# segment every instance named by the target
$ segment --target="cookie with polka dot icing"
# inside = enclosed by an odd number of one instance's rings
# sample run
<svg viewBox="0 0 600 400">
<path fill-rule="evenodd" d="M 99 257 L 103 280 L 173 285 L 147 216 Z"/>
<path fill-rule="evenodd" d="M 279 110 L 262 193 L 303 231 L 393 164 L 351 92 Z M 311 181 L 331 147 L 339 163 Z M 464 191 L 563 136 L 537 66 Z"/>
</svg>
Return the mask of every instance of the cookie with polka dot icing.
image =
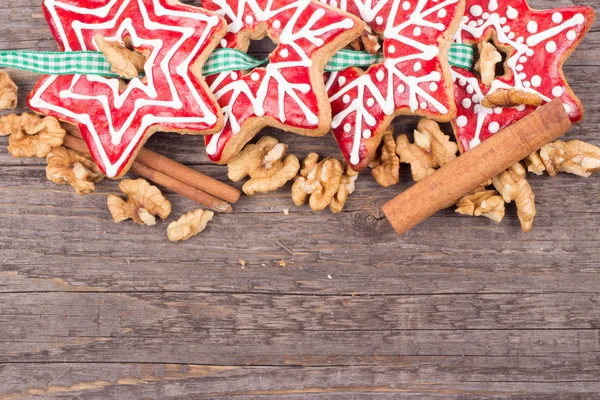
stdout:
<svg viewBox="0 0 600 400">
<path fill-rule="evenodd" d="M 29 97 L 29 107 L 35 111 L 52 116 L 78 126 L 96 163 L 108 177 L 118 177 L 126 173 L 141 148 L 150 135 L 158 130 L 194 134 L 206 134 L 218 131 L 222 125 L 223 118 L 219 107 L 202 78 L 202 65 L 226 32 L 226 22 L 217 14 L 172 0 L 43 0 L 43 9 L 52 32 L 62 51 L 98 51 L 94 38 L 99 35 L 112 42 L 131 40 L 134 49 L 147 56 L 143 76 L 126 82 L 119 79 L 90 75 L 55 75 L 41 77 Z"/>
<path fill-rule="evenodd" d="M 373 65 L 365 71 L 358 68 L 351 68 L 329 75 L 326 84 L 332 106 L 333 116 L 332 130 L 342 153 L 354 170 L 364 169 L 373 160 L 384 133 L 394 118 L 399 115 L 418 115 L 445 122 L 455 118 L 456 112 L 452 89 L 452 80 L 448 63 L 448 51 L 464 11 L 465 0 L 323 0 L 361 17 L 383 40 L 383 62 Z"/>
<path fill-rule="evenodd" d="M 223 165 L 232 159 L 263 127 L 270 126 L 308 136 L 324 136 L 331 128 L 331 110 L 324 87 L 323 72 L 329 57 L 362 34 L 364 26 L 361 20 L 350 14 L 312 0 L 207 0 L 202 3 L 208 10 L 213 10 L 225 17 L 229 24 L 227 36 L 221 41 L 221 46 L 247 52 L 251 40 L 261 39 L 267 36 L 278 45 L 269 56 L 269 65 L 248 71 L 233 71 L 207 77 L 207 81 L 223 110 L 225 125 L 220 133 L 206 137 L 206 147 L 210 160 Z"/>
<path fill-rule="evenodd" d="M 503 67 L 504 74 L 495 78 L 489 87 L 483 84 L 478 74 L 457 67 L 452 68 L 457 109 L 457 117 L 452 123 L 461 151 L 467 151 L 506 127 L 534 111 L 535 107 L 522 105 L 517 107 L 497 108 L 486 108 L 481 103 L 485 97 L 497 91 L 514 89 L 539 95 L 544 103 L 560 97 L 572 121 L 577 122 L 582 119 L 584 111 L 581 102 L 572 91 L 563 73 L 562 65 L 592 26 L 595 12 L 589 7 L 572 7 L 547 10 L 535 10 L 530 8 L 525 0 L 467 0 L 465 15 L 455 38 L 456 42 L 474 45 L 490 41 L 507 54 Z"/>
</svg>

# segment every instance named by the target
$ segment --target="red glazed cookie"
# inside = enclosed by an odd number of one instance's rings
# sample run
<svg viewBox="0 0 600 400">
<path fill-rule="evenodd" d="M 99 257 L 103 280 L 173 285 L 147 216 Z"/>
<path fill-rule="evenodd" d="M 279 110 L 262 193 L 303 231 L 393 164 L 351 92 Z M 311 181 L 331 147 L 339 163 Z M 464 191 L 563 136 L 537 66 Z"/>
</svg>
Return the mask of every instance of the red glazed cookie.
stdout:
<svg viewBox="0 0 600 400">
<path fill-rule="evenodd" d="M 95 161 L 108 177 L 117 177 L 124 174 L 149 136 L 157 130 L 196 134 L 214 133 L 222 127 L 222 115 L 218 106 L 202 79 L 201 72 L 202 64 L 226 32 L 226 24 L 222 18 L 210 12 L 172 0 L 43 0 L 44 11 L 54 36 L 62 51 L 97 51 L 93 38 L 98 34 L 110 41 L 121 41 L 129 36 L 136 50 L 149 54 L 143 79 L 135 78 L 127 84 L 118 79 L 95 76 L 43 76 L 29 96 L 30 109 L 78 125 Z"/>
<path fill-rule="evenodd" d="M 579 121 L 583 116 L 583 108 L 579 99 L 574 95 L 563 74 L 562 65 L 592 25 L 594 18 L 593 9 L 586 7 L 573 7 L 539 11 L 530 9 L 525 0 L 467 0 L 466 12 L 456 37 L 458 43 L 475 44 L 492 40 L 508 54 L 504 67 L 505 74 L 495 78 L 490 87 L 486 87 L 476 73 L 453 67 L 454 88 L 457 107 L 457 117 L 452 123 L 461 151 L 467 151 L 506 127 L 534 111 L 535 107 L 521 105 L 517 107 L 490 109 L 480 103 L 487 96 L 501 89 L 515 89 L 539 95 L 545 103 L 558 97 L 563 103 L 573 122 Z"/>
<path fill-rule="evenodd" d="M 261 39 L 267 35 L 277 44 L 277 48 L 269 55 L 269 64 L 264 68 L 256 68 L 248 72 L 234 71 L 206 77 L 223 110 L 226 124 L 220 133 L 206 138 L 207 151 L 211 160 L 221 164 L 226 163 L 234 156 L 265 126 L 271 126 L 308 136 L 321 136 L 327 133 L 331 124 L 331 111 L 324 87 L 323 70 L 329 58 L 338 50 L 360 35 L 364 26 L 358 18 L 312 0 L 206 0 L 204 6 L 225 16 L 230 25 L 226 36 L 221 43 L 223 47 L 247 51 L 250 39 Z"/>
<path fill-rule="evenodd" d="M 376 33 L 383 37 L 383 62 L 372 66 L 365 72 L 357 68 L 352 68 L 330 75 L 327 84 L 333 115 L 332 130 L 344 156 L 353 168 L 359 170 L 365 168 L 374 157 L 383 135 L 395 116 L 406 114 L 423 116 L 440 121 L 449 121 L 455 117 L 451 75 L 447 59 L 447 52 L 464 11 L 464 0 L 376 0 L 340 1 L 338 6 L 363 18 Z M 328 0 L 332 5 L 337 0 Z"/>
</svg>

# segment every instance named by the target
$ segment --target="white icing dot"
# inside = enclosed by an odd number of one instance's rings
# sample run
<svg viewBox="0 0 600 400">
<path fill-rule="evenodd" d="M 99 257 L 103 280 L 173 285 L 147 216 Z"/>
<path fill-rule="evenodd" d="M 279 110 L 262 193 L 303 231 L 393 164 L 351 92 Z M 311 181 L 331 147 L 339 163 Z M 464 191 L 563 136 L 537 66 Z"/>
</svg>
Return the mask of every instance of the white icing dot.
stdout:
<svg viewBox="0 0 600 400">
<path fill-rule="evenodd" d="M 230 77 L 232 80 L 236 80 L 238 77 L 237 73 L 234 71 L 235 72 L 231 72 Z"/>
<path fill-rule="evenodd" d="M 289 55 L 289 51 L 285 48 L 280 51 L 280 56 L 283 58 L 287 58 Z"/>
<path fill-rule="evenodd" d="M 507 25 L 506 25 L 502 27 L 502 29 L 505 33 L 509 33 L 511 31 L 511 27 Z"/>
<path fill-rule="evenodd" d="M 438 90 L 438 86 L 436 82 L 431 82 L 429 86 L 430 91 L 434 92 Z"/>
<path fill-rule="evenodd" d="M 375 19 L 375 22 L 379 25 L 383 24 L 384 21 L 382 17 L 381 16 L 377 16 Z"/>
<path fill-rule="evenodd" d="M 526 88 L 530 88 L 531 86 L 531 82 L 527 81 L 525 81 L 524 80 L 523 85 Z"/>
<path fill-rule="evenodd" d="M 417 62 L 415 63 L 413 68 L 415 72 L 417 72 L 421 70 L 422 68 L 422 64 L 419 62 Z"/>
<path fill-rule="evenodd" d="M 542 78 L 538 75 L 536 75 L 531 78 L 531 83 L 534 87 L 538 87 L 541 86 L 542 80 Z"/>
<path fill-rule="evenodd" d="M 528 59 L 526 58 L 528 57 L 522 56 L 519 58 L 519 62 L 522 63 L 526 63 Z"/>
<path fill-rule="evenodd" d="M 427 109 L 428 105 L 426 102 L 421 102 L 420 104 L 420 108 L 423 109 Z"/>
<path fill-rule="evenodd" d="M 494 134 L 500 131 L 500 127 L 499 123 L 494 121 L 495 122 L 490 123 L 488 127 L 490 133 Z"/>
<path fill-rule="evenodd" d="M 520 105 L 519 105 L 516 107 L 517 111 L 521 112 L 525 110 L 526 109 L 526 105 L 522 104 Z"/>
<path fill-rule="evenodd" d="M 405 86 L 403 84 L 399 84 L 397 88 L 397 92 L 401 94 L 402 92 L 403 94 L 405 90 Z"/>
<path fill-rule="evenodd" d="M 470 8 L 470 12 L 473 16 L 478 17 L 482 15 L 483 11 L 482 7 L 478 5 L 475 5 Z"/>
<path fill-rule="evenodd" d="M 466 126 L 468 122 L 468 121 L 467 117 L 463 116 L 459 116 L 456 120 L 456 125 L 461 128 Z"/>
<path fill-rule="evenodd" d="M 447 13 L 445 9 L 443 8 L 438 11 L 438 17 L 441 18 L 445 18 L 447 15 Z"/>
<path fill-rule="evenodd" d="M 557 46 L 555 42 L 553 41 L 548 41 L 546 45 L 546 51 L 550 52 L 548 53 L 552 53 L 556 52 L 557 48 Z"/>
<path fill-rule="evenodd" d="M 563 15 L 559 12 L 554 12 L 552 16 L 552 21 L 557 24 L 561 23 L 563 20 Z"/>
<path fill-rule="evenodd" d="M 474 91 L 473 87 L 469 86 L 466 89 L 466 90 L 468 94 L 472 94 Z"/>
<path fill-rule="evenodd" d="M 402 8 L 405 10 L 409 10 L 411 6 L 410 2 L 408 1 L 404 1 L 402 5 Z"/>
<path fill-rule="evenodd" d="M 558 86 L 557 86 L 552 89 L 552 95 L 555 97 L 560 97 L 564 94 L 564 90 L 562 87 Z"/>
<path fill-rule="evenodd" d="M 346 82 L 346 78 L 342 76 L 340 78 L 339 76 L 338 82 L 340 86 L 343 86 Z"/>
<path fill-rule="evenodd" d="M 348 123 L 347 123 L 343 126 L 343 130 L 346 132 L 349 132 L 351 129 L 351 125 Z"/>
<path fill-rule="evenodd" d="M 472 103 L 472 101 L 468 98 L 464 98 L 462 102 L 462 106 L 467 109 L 471 107 Z"/>
<path fill-rule="evenodd" d="M 564 108 L 567 113 L 570 113 L 572 110 L 571 106 L 567 104 L 563 103 Z"/>
<path fill-rule="evenodd" d="M 394 45 L 390 45 L 389 47 L 388 45 L 388 52 L 391 54 L 395 53 L 396 49 Z"/>
<path fill-rule="evenodd" d="M 514 68 L 518 71 L 523 71 L 524 67 L 524 66 L 520 64 L 518 65 Z"/>
<path fill-rule="evenodd" d="M 251 78 L 253 81 L 257 81 L 261 78 L 260 77 L 259 73 L 255 72 L 251 74 Z"/>
<path fill-rule="evenodd" d="M 516 35 L 514 32 L 510 32 L 508 35 L 509 39 L 513 40 Z"/>
<path fill-rule="evenodd" d="M 515 19 L 517 18 L 519 14 L 517 10 L 514 8 L 510 6 L 509 6 L 506 14 L 509 19 Z"/>
<path fill-rule="evenodd" d="M 420 36 L 422 32 L 421 28 L 417 26 L 417 27 L 414 28 L 413 33 L 414 36 Z"/>
<path fill-rule="evenodd" d="M 493 109 L 494 113 L 498 115 L 502 114 L 503 109 L 501 107 L 497 107 Z"/>
<path fill-rule="evenodd" d="M 526 51 L 526 55 L 529 57 L 532 57 L 534 55 L 534 51 L 533 49 L 529 49 Z"/>
<path fill-rule="evenodd" d="M 344 103 L 349 103 L 350 101 L 350 97 L 347 93 L 346 95 L 344 95 L 342 99 Z"/>
<path fill-rule="evenodd" d="M 381 82 L 385 78 L 385 74 L 383 70 L 379 70 L 378 72 L 377 70 L 376 76 L 377 80 Z"/>
<path fill-rule="evenodd" d="M 272 24 L 273 28 L 278 29 L 281 27 L 281 22 L 278 20 L 274 20 Z"/>
<path fill-rule="evenodd" d="M 507 23 L 507 19 L 506 17 L 502 17 L 501 19 L 500 17 L 500 22 L 501 24 L 505 24 Z"/>
<path fill-rule="evenodd" d="M 530 21 L 527 25 L 527 29 L 531 34 L 537 33 L 538 29 L 538 25 L 536 21 Z"/>
<path fill-rule="evenodd" d="M 248 15 L 247 17 L 246 15 L 245 22 L 248 24 L 252 24 L 254 22 L 254 18 L 250 15 Z"/>
<path fill-rule="evenodd" d="M 375 104 L 375 100 L 372 98 L 368 98 L 366 103 L 367 105 L 367 106 L 371 107 Z"/>
<path fill-rule="evenodd" d="M 567 39 L 571 41 L 574 41 L 577 37 L 577 35 L 575 31 L 571 30 L 567 32 Z"/>
<path fill-rule="evenodd" d="M 525 40 L 524 37 L 518 37 L 516 40 L 517 43 L 520 44 L 524 43 Z"/>
<path fill-rule="evenodd" d="M 221 39 L 220 42 L 220 46 L 224 48 L 228 47 L 227 46 L 227 41 L 225 39 Z"/>
<path fill-rule="evenodd" d="M 527 74 L 523 72 L 520 72 L 522 73 L 518 73 L 520 74 L 518 75 L 521 80 L 525 80 L 527 78 Z"/>
<path fill-rule="evenodd" d="M 363 132 L 363 138 L 365 139 L 369 139 L 371 137 L 372 133 L 370 129 L 365 129 Z"/>
</svg>

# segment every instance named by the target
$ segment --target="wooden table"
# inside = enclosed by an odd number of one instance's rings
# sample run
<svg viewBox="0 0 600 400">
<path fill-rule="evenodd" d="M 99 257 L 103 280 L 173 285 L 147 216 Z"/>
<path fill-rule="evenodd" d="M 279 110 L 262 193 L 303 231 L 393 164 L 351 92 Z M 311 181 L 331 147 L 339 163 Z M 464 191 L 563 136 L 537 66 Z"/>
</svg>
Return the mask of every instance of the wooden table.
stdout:
<svg viewBox="0 0 600 400">
<path fill-rule="evenodd" d="M 165 221 L 154 227 L 112 223 L 106 204 L 106 196 L 117 191 L 116 183 L 106 180 L 93 195 L 80 198 L 68 187 L 59 187 L 45 180 L 44 161 L 14 158 L 0 150 L 0 400 L 23 400 L 37 395 L 65 399 L 143 399 L 208 398 L 263 399 L 462 399 L 467 398 L 588 399 L 600 397 L 600 177 L 585 179 L 564 175 L 555 178 L 529 176 L 539 208 L 533 232 L 522 234 L 513 205 L 501 226 L 482 218 L 461 217 L 448 209 L 400 238 L 385 221 L 379 207 L 410 184 L 409 167 L 402 166 L 402 184 L 389 189 L 379 188 L 367 173 L 361 176 L 344 213 L 313 213 L 306 207 L 293 207 L 289 188 L 269 195 L 242 199 L 231 215 L 218 215 L 204 234 L 180 245 L 167 242 Z M 600 29 L 597 23 L 565 67 L 567 77 L 587 108 L 587 118 L 568 135 L 600 145 Z M 0 48 L 55 49 L 37 0 L 2 0 L 0 7 Z M 200 138 L 156 134 L 148 147 L 218 178 L 225 179 L 227 169 L 209 164 Z M 277 133 L 294 154 L 339 155 L 332 136 L 316 139 Z M 20 88 L 21 105 L 36 79 L 33 74 L 10 71 Z M 194 203 L 169 193 L 175 217 L 195 208 Z M 405 117 L 396 123 L 396 133 L 412 131 L 417 120 Z M 531 4 L 547 8 L 562 2 L 537 0 Z M 574 1 L 600 9 L 600 0 Z"/>
</svg>

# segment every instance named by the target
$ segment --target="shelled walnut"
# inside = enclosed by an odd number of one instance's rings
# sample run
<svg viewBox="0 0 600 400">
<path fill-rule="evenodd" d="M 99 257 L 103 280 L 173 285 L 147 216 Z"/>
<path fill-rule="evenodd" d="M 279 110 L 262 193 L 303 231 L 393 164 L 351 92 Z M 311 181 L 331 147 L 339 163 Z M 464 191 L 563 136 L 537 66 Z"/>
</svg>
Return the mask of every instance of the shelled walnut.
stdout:
<svg viewBox="0 0 600 400">
<path fill-rule="evenodd" d="M 481 104 L 485 107 L 489 108 L 506 107 L 513 107 L 521 105 L 534 106 L 541 106 L 543 102 L 541 97 L 536 93 L 529 92 L 513 88 L 507 89 L 499 89 L 488 95 L 483 99 Z"/>
<path fill-rule="evenodd" d="M 184 215 L 177 221 L 170 223 L 167 229 L 167 236 L 171 242 L 184 241 L 189 239 L 205 230 L 209 222 L 213 220 L 214 214 L 212 211 L 208 211 L 201 209 L 199 209 Z"/>
<path fill-rule="evenodd" d="M 423 118 L 418 124 L 417 129 L 414 133 L 414 144 L 410 143 L 406 135 L 400 135 L 396 140 L 396 152 L 400 158 L 400 162 L 410 164 L 413 178 L 417 182 L 422 180 L 433 173 L 440 167 L 455 159 L 458 148 L 457 144 L 451 141 L 449 136 L 445 135 L 441 130 L 437 122 Z"/>
<path fill-rule="evenodd" d="M 570 142 L 557 141 L 544 146 L 539 152 L 539 156 L 546 170 L 551 176 L 555 176 L 560 172 L 565 172 L 583 177 L 588 177 L 596 172 L 600 172 L 600 148 L 591 144 L 579 140 L 569 141 Z"/>
<path fill-rule="evenodd" d="M 164 220 L 171 214 L 171 203 L 165 199 L 160 190 L 156 187 L 150 185 L 145 179 L 138 179 L 136 180 L 124 180 L 119 183 L 120 190 L 128 197 L 127 202 L 115 195 L 109 195 L 107 202 L 108 207 L 115 223 L 118 223 L 127 219 L 131 219 L 137 223 L 143 225 L 151 226 L 156 224 L 156 215 Z"/>
<path fill-rule="evenodd" d="M 18 100 L 17 95 L 18 87 L 12 80 L 7 72 L 3 70 L 0 70 L 0 109 L 15 109 L 17 105 Z"/>
<path fill-rule="evenodd" d="M 487 190 L 484 188 L 480 188 L 464 197 L 457 203 L 456 212 L 463 215 L 476 216 L 474 217 L 484 216 L 496 222 L 501 222 L 505 215 L 505 203 L 503 198 L 494 190 Z"/>
<path fill-rule="evenodd" d="M 111 70 L 124 79 L 132 79 L 138 77 L 139 74 L 144 71 L 144 66 L 147 59 L 145 55 L 133 49 L 131 38 L 125 38 L 124 42 L 108 41 L 101 35 L 96 35 L 93 40 L 99 50 L 103 53 L 107 60 L 111 65 Z"/>
<path fill-rule="evenodd" d="M 389 187 L 398 184 L 399 180 L 400 164 L 400 160 L 396 153 L 396 145 L 391 128 L 383 136 L 379 157 L 371 165 L 373 166 L 372 175 L 379 184 L 383 187 Z"/>
<path fill-rule="evenodd" d="M 268 193 L 276 190 L 282 187 L 296 176 L 300 168 L 300 163 L 297 157 L 293 155 L 285 156 L 288 146 L 279 142 L 274 138 L 266 136 L 259 140 L 256 144 L 247 145 L 228 165 L 229 172 L 228 176 L 233 182 L 237 182 L 249 176 L 250 180 L 244 184 L 242 189 L 247 195 L 251 196 L 257 193 Z"/>
<path fill-rule="evenodd" d="M 310 206 L 313 211 L 321 211 L 329 206 L 331 211 L 335 213 L 341 212 L 347 199 L 348 195 L 354 191 L 354 183 L 358 174 L 349 168 L 345 169 L 343 165 L 339 160 L 331 158 L 327 158 L 319 162 L 317 153 L 310 153 L 302 164 L 302 168 L 292 187 L 292 196 L 294 203 L 298 206 L 305 204 L 308 200 Z"/>
<path fill-rule="evenodd" d="M 69 185 L 73 187 L 78 195 L 86 195 L 95 191 L 95 184 L 101 182 L 104 178 L 104 176 L 93 160 L 78 152 L 61 146 L 53 149 L 46 157 L 47 161 L 46 175 L 48 180 L 60 185 Z"/>
<path fill-rule="evenodd" d="M 61 146 L 66 132 L 61 126 L 58 120 L 52 117 L 48 117 L 42 118 L 36 115 L 25 113 L 19 116 L 14 114 L 6 116 L 0 118 L 0 135 L 4 136 L 9 135 L 9 142 L 8 151 L 15 157 L 32 157 L 43 158 L 47 156 L 53 148 Z"/>
<path fill-rule="evenodd" d="M 482 42 L 478 44 L 479 55 L 479 59 L 475 66 L 476 71 L 480 72 L 482 81 L 488 88 L 496 78 L 496 65 L 502 61 L 502 55 L 492 43 L 488 42 Z"/>
<path fill-rule="evenodd" d="M 528 232 L 531 230 L 536 213 L 535 196 L 531 187 L 526 179 L 526 170 L 520 162 L 512 166 L 506 171 L 503 172 L 492 179 L 494 186 L 507 204 L 514 201 L 517 207 L 518 215 L 523 231 Z"/>
</svg>

